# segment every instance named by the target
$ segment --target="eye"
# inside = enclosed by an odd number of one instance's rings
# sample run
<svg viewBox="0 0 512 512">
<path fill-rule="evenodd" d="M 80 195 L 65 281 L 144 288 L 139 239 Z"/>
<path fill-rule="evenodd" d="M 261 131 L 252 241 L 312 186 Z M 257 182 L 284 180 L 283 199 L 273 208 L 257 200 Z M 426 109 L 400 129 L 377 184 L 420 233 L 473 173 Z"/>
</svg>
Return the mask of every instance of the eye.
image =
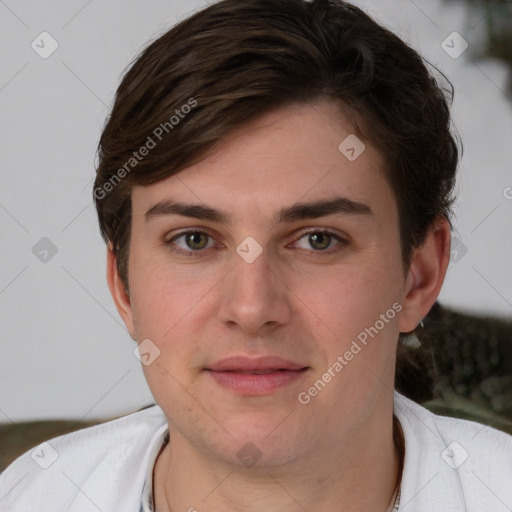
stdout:
<svg viewBox="0 0 512 512">
<path fill-rule="evenodd" d="M 332 247 L 332 242 L 335 241 L 337 242 L 334 247 L 339 249 L 348 244 L 347 240 L 332 232 L 324 230 L 311 230 L 302 234 L 302 235 L 296 243 L 296 245 L 303 239 L 307 238 L 305 243 L 311 247 L 304 246 L 299 248 L 308 249 L 312 247 L 316 250 L 313 252 L 335 252 L 331 250 L 326 250 L 327 248 Z"/>
<path fill-rule="evenodd" d="M 195 230 L 183 232 L 171 238 L 165 242 L 170 248 L 171 252 L 181 255 L 191 257 L 200 256 L 204 253 L 206 249 L 210 249 L 216 246 L 220 248 L 220 246 L 210 234 L 204 231 Z M 303 233 L 293 245 L 301 249 L 305 249 L 317 253 L 325 253 L 329 254 L 342 249 L 348 244 L 348 241 L 335 233 L 327 230 L 323 230 L 315 229 Z"/>
<path fill-rule="evenodd" d="M 205 249 L 213 247 L 215 243 L 212 237 L 208 233 L 201 231 L 190 231 L 179 234 L 165 242 L 170 246 L 172 251 L 182 255 L 193 256 L 195 252 L 200 252 Z M 183 239 L 184 246 L 176 243 L 179 239 Z M 212 243 L 208 246 L 208 240 L 210 237 Z M 178 248 L 174 247 L 176 244 Z"/>
</svg>

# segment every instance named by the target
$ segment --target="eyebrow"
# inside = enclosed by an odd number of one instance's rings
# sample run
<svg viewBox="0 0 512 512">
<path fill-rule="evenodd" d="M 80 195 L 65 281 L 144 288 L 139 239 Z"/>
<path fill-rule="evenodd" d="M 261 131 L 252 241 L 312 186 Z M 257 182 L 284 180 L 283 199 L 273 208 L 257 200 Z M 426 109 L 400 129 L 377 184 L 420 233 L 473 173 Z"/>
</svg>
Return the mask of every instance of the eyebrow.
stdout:
<svg viewBox="0 0 512 512">
<path fill-rule="evenodd" d="M 357 214 L 372 215 L 373 213 L 368 205 L 342 197 L 336 197 L 332 199 L 323 200 L 307 203 L 298 203 L 286 208 L 281 209 L 274 217 L 274 220 L 279 223 L 289 223 L 300 220 L 320 218 L 326 216 L 338 214 Z M 164 200 L 151 207 L 145 214 L 145 220 L 147 221 L 153 218 L 164 215 L 178 215 L 203 220 L 208 220 L 227 225 L 231 225 L 231 216 L 227 212 L 210 207 L 198 204 L 189 204 L 168 200 Z"/>
</svg>

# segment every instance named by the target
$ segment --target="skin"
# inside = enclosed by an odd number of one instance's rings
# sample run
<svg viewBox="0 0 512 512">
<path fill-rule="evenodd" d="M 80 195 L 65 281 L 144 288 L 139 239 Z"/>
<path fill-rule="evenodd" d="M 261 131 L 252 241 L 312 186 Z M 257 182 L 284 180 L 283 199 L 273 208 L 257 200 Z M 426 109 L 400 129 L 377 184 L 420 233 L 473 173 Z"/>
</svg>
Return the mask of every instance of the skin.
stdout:
<svg viewBox="0 0 512 512">
<path fill-rule="evenodd" d="M 158 458 L 153 475 L 157 511 L 206 510 L 213 512 L 240 511 L 386 511 L 398 478 L 399 457 L 392 438 L 393 393 L 396 349 L 399 332 L 411 332 L 428 312 L 439 294 L 449 260 L 450 230 L 448 222 L 441 218 L 432 226 L 424 244 L 415 250 L 410 268 L 405 273 L 401 257 L 397 207 L 391 187 L 384 177 L 382 157 L 367 140 L 365 151 L 351 163 L 337 147 L 354 130 L 346 116 L 330 102 L 322 101 L 290 106 L 266 114 L 222 142 L 217 149 L 200 162 L 157 184 L 134 188 L 132 198 L 133 215 L 128 274 L 130 292 L 128 297 L 117 273 L 115 255 L 108 250 L 108 281 L 117 308 L 134 340 L 150 339 L 160 350 L 160 356 L 143 370 L 155 399 L 168 419 L 171 441 Z M 204 368 L 230 355 L 258 356 L 271 354 L 295 361 L 310 368 L 299 380 L 262 396 L 242 395 L 219 385 Z M 298 393 L 308 390 L 349 347 L 358 334 L 374 324 L 396 302 L 403 307 L 306 406 L 297 401 Z M 330 199 L 338 195 L 369 206 L 372 213 L 345 213 L 278 223 L 273 218 L 281 209 L 295 204 Z M 231 216 L 231 224 L 167 214 L 144 216 L 155 204 L 165 200 L 207 205 Z M 248 264 L 235 250 L 250 235 L 264 250 L 256 260 Z M 261 459 L 251 468 L 243 464 L 236 453 L 249 442 L 261 452 Z M 175 238 L 187 229 L 208 232 L 191 247 L 185 237 Z M 346 244 L 333 237 L 314 242 L 305 232 L 329 230 Z M 188 257 L 171 252 L 172 247 L 194 253 Z"/>
</svg>

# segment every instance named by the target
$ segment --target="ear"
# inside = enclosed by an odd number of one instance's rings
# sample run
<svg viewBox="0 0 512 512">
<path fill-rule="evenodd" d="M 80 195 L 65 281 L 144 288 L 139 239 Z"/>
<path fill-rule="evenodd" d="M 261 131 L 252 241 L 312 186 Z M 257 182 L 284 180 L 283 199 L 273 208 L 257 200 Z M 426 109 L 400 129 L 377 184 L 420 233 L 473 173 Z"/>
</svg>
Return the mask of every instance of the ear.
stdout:
<svg viewBox="0 0 512 512">
<path fill-rule="evenodd" d="M 430 228 L 423 244 L 414 250 L 404 289 L 404 295 L 402 299 L 402 308 L 398 323 L 400 332 L 409 332 L 415 329 L 422 319 L 427 315 L 439 294 L 445 277 L 450 258 L 450 248 L 451 234 L 450 225 L 447 219 L 443 217 L 439 217 Z"/>
<path fill-rule="evenodd" d="M 127 328 L 132 339 L 136 340 L 133 318 L 133 314 L 129 297 L 126 291 L 123 283 L 120 277 L 117 266 L 117 258 L 113 250 L 111 241 L 108 243 L 107 250 L 107 280 L 110 291 L 117 309 Z"/>
</svg>

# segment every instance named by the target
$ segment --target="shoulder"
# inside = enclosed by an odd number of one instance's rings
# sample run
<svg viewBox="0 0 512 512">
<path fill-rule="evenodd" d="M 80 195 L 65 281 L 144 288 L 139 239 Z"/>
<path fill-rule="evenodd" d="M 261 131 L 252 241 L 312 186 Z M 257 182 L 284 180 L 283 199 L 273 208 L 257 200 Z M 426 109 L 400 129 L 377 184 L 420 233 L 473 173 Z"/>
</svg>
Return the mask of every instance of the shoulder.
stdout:
<svg viewBox="0 0 512 512">
<path fill-rule="evenodd" d="M 394 411 L 404 431 L 406 452 L 404 468 L 402 497 L 415 503 L 411 508 L 434 507 L 455 511 L 499 511 L 505 502 L 508 507 L 512 507 L 512 436 L 482 424 L 471 421 L 437 415 L 395 392 L 395 404 Z"/>
<path fill-rule="evenodd" d="M 491 445 L 494 449 L 498 446 L 506 450 L 512 450 L 512 436 L 504 432 L 495 429 L 484 424 L 462 419 L 434 414 L 422 406 L 406 398 L 398 393 L 395 393 L 395 414 L 405 422 L 413 432 L 423 432 L 428 429 L 437 440 L 444 441 L 454 438 L 465 443 L 468 447 L 472 447 L 484 457 L 488 454 L 487 448 Z"/>
<path fill-rule="evenodd" d="M 26 452 L 13 462 L 0 476 L 0 510 L 18 511 L 27 510 L 50 511 L 69 510 L 88 510 L 92 503 L 101 510 L 113 510 L 108 503 L 121 493 L 125 493 L 127 501 L 131 495 L 140 497 L 145 476 L 145 468 L 151 447 L 167 428 L 166 418 L 160 408 L 154 405 L 111 421 L 51 439 Z M 80 506 L 81 502 L 88 502 L 87 506 Z"/>
</svg>

